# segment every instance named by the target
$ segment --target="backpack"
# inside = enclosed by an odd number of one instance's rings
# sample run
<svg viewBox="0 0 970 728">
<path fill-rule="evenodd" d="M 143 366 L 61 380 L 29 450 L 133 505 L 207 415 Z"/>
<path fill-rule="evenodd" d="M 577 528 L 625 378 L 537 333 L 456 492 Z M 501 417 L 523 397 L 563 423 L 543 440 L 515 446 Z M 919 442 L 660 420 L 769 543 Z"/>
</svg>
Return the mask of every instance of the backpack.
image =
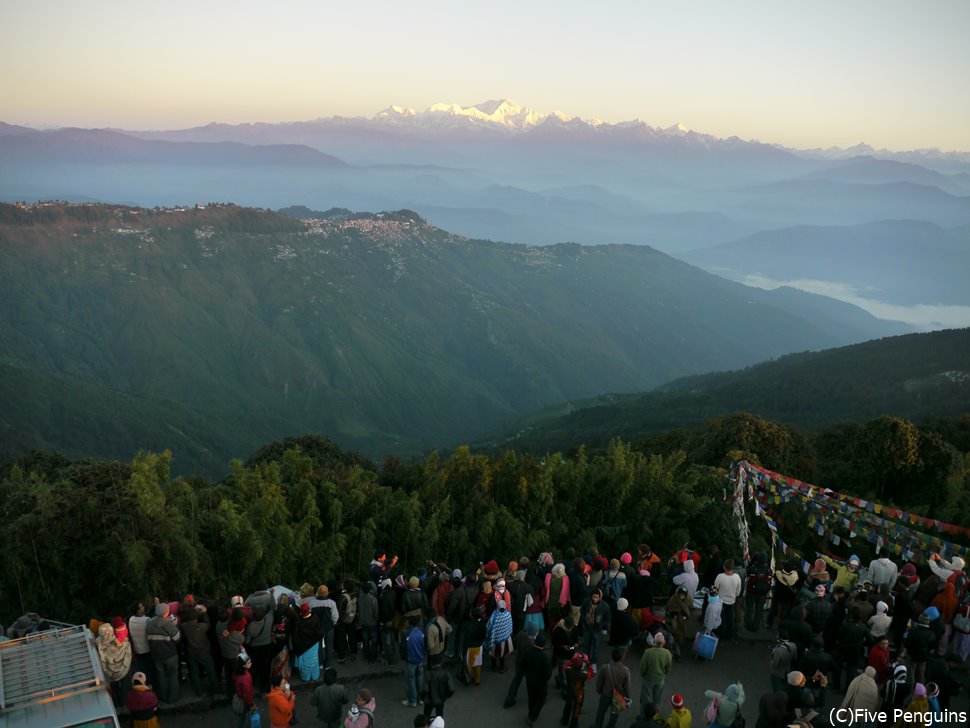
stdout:
<svg viewBox="0 0 970 728">
<path fill-rule="evenodd" d="M 970 633 L 970 603 L 964 601 L 959 607 L 953 619 L 953 628 L 962 633 Z"/>
<path fill-rule="evenodd" d="M 765 571 L 754 571 L 749 573 L 747 584 L 747 589 L 748 593 L 754 596 L 765 596 L 768 594 L 770 585 L 770 575 Z"/>
<path fill-rule="evenodd" d="M 340 622 L 347 624 L 353 624 L 356 618 L 358 605 L 356 595 L 344 594 L 341 597 L 342 605 L 340 609 Z"/>
<path fill-rule="evenodd" d="M 425 634 L 425 638 L 428 652 L 434 654 L 438 654 L 444 648 L 445 642 L 445 638 L 444 631 L 437 618 L 430 622 Z M 432 636 L 435 631 L 437 636 Z"/>
<path fill-rule="evenodd" d="M 717 722 L 718 712 L 723 696 L 718 693 L 711 700 L 705 710 L 704 716 L 708 724 L 709 725 Z"/>
</svg>

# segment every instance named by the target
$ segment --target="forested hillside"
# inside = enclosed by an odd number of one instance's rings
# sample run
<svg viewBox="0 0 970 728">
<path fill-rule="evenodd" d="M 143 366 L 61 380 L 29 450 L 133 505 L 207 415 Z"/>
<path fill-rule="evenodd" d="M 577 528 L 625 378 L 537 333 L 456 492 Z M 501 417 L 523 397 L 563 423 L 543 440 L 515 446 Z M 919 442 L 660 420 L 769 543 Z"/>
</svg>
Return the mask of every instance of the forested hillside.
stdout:
<svg viewBox="0 0 970 728">
<path fill-rule="evenodd" d="M 706 548 L 717 543 L 726 557 L 737 552 L 736 526 L 725 496 L 727 464 L 741 457 L 798 477 L 935 518 L 970 526 L 970 418 L 942 420 L 921 428 L 898 418 L 883 418 L 814 435 L 749 415 L 718 418 L 696 429 L 672 431 L 628 445 L 616 439 L 603 450 L 581 449 L 539 457 L 507 451 L 488 455 L 463 447 L 409 464 L 388 457 L 378 466 L 319 437 L 292 438 L 264 446 L 245 463 L 234 462 L 226 480 L 170 477 L 170 453 L 141 453 L 131 462 L 72 460 L 40 451 L 0 469 L 0 505 L 5 521 L 0 533 L 0 622 L 30 609 L 77 620 L 111 614 L 136 599 L 189 591 L 222 599 L 269 582 L 294 585 L 360 575 L 377 547 L 400 555 L 406 568 L 414 569 L 432 558 L 466 570 L 491 557 L 503 561 L 550 549 L 560 557 L 600 550 L 613 554 L 647 541 L 659 554 L 669 554 L 690 537 Z M 784 535 L 790 544 L 808 551 L 822 547 L 806 529 Z M 864 558 L 872 548 L 862 540 L 853 546 Z M 756 547 L 767 536 L 755 530 Z"/>
<path fill-rule="evenodd" d="M 372 456 L 425 452 L 444 443 L 472 438 L 517 413 L 604 391 L 641 391 L 681 375 L 744 365 L 792 351 L 823 348 L 883 334 L 895 328 L 845 304 L 794 305 L 788 296 L 745 287 L 710 275 L 647 247 L 558 245 L 543 248 L 464 239 L 434 227 L 408 211 L 299 220 L 272 212 L 226 205 L 151 210 L 116 206 L 50 204 L 0 207 L 0 460 L 39 446 L 77 456 L 128 459 L 138 450 L 172 450 L 174 472 L 222 476 L 227 462 L 283 436 L 315 431 Z"/>
<path fill-rule="evenodd" d="M 734 413 L 749 412 L 798 427 L 816 429 L 845 421 L 859 421 L 880 416 L 897 416 L 916 420 L 936 416 L 956 416 L 970 412 L 970 328 L 887 338 L 829 350 L 794 354 L 739 370 L 681 378 L 640 395 L 608 395 L 551 407 L 511 422 L 505 429 L 480 442 L 483 446 L 502 447 L 510 446 L 536 452 L 583 444 L 602 447 L 613 437 L 635 439 L 647 433 L 698 425 L 710 418 Z"/>
</svg>

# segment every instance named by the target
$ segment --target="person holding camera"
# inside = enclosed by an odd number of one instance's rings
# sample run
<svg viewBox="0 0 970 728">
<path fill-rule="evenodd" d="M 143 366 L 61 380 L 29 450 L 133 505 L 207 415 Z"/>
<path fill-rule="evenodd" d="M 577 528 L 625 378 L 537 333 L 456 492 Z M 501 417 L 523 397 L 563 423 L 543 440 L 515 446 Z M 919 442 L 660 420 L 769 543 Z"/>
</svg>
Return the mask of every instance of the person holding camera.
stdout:
<svg viewBox="0 0 970 728">
<path fill-rule="evenodd" d="M 269 716 L 271 728 L 288 728 L 292 721 L 295 705 L 295 695 L 292 691 L 290 685 L 281 674 L 273 678 L 272 686 L 268 694 Z"/>
</svg>

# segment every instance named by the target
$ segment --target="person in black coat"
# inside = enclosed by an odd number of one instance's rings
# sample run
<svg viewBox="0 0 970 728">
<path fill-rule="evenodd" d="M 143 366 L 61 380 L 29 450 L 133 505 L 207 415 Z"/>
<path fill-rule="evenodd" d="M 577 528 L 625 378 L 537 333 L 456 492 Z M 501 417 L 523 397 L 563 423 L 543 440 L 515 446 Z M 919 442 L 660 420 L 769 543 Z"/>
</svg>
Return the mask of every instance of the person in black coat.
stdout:
<svg viewBox="0 0 970 728">
<path fill-rule="evenodd" d="M 544 653 L 545 639 L 541 634 L 535 638 L 533 649 L 526 654 L 523 659 L 523 670 L 527 688 L 529 709 L 528 718 L 528 725 L 533 725 L 538 718 L 547 697 L 548 683 L 552 675 L 552 671 L 549 659 Z"/>
</svg>

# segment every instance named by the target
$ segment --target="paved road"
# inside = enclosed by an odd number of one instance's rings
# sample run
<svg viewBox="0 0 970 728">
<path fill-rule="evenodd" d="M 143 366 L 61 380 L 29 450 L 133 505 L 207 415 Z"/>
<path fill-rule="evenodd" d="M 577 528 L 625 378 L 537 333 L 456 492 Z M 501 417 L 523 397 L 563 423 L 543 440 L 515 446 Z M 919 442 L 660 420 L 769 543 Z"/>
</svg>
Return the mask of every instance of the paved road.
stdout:
<svg viewBox="0 0 970 728">
<path fill-rule="evenodd" d="M 702 725 L 702 713 L 708 702 L 703 695 L 706 689 L 724 690 L 731 682 L 742 681 L 748 695 L 745 712 L 752 725 L 757 713 L 758 698 L 769 689 L 767 670 L 770 642 L 746 642 L 735 644 L 721 643 L 713 663 L 696 662 L 688 658 L 675 664 L 667 682 L 664 695 L 665 700 L 674 692 L 680 692 L 694 715 L 694 725 Z M 524 682 L 520 690 L 517 704 L 507 711 L 501 707 L 513 673 L 510 668 L 505 674 L 492 673 L 486 667 L 480 687 L 466 687 L 459 684 L 455 696 L 446 704 L 445 717 L 449 728 L 486 728 L 526 725 L 527 702 Z M 404 694 L 404 678 L 402 674 L 359 682 L 350 678 L 346 683 L 353 692 L 359 687 L 369 687 L 377 697 L 377 725 L 409 728 L 417 711 L 401 705 Z M 162 716 L 162 727 L 210 728 L 235 725 L 229 708 L 221 705 L 206 713 Z M 550 696 L 536 725 L 550 728 L 559 724 L 563 703 L 550 684 Z M 297 698 L 297 714 L 303 726 L 318 726 L 307 692 L 299 692 Z M 637 667 L 640 653 L 631 651 L 626 661 L 634 676 L 634 699 L 639 697 L 640 681 Z M 587 699 L 581 726 L 591 726 L 595 709 L 595 695 Z M 618 725 L 628 725 L 633 718 L 623 717 Z"/>
</svg>

